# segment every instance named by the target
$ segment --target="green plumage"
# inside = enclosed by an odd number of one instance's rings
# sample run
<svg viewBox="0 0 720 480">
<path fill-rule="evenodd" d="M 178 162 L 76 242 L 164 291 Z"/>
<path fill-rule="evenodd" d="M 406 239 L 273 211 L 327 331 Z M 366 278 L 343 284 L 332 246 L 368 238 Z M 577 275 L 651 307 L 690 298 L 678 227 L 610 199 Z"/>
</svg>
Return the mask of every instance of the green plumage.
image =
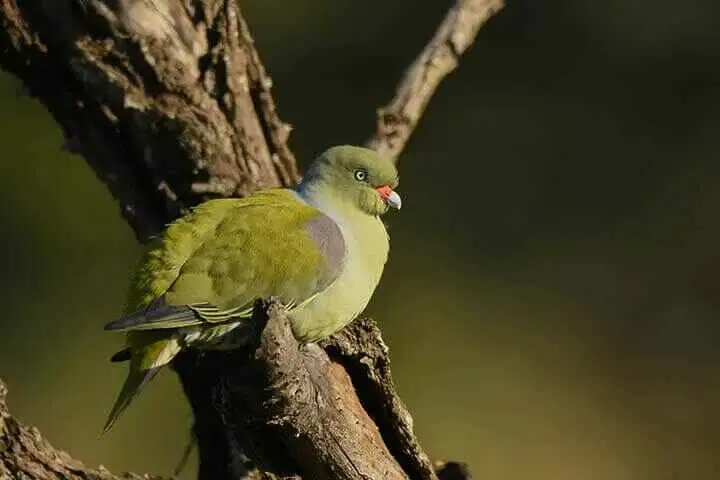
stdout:
<svg viewBox="0 0 720 480">
<path fill-rule="evenodd" d="M 181 305 L 206 302 L 222 308 L 239 307 L 251 308 L 255 298 L 270 291 L 283 292 L 289 299 L 312 293 L 325 267 L 324 260 L 305 230 L 308 221 L 321 213 L 316 209 L 296 201 L 294 191 L 280 189 L 260 192 L 243 199 L 223 199 L 211 200 L 197 207 L 187 216 L 171 225 L 161 237 L 154 241 L 134 280 L 129 301 L 131 311 L 142 308 L 164 293 L 170 305 Z"/>
<path fill-rule="evenodd" d="M 378 192 L 379 187 L 396 187 L 398 174 L 392 164 L 368 150 L 355 147 L 334 147 L 318 158 L 296 190 L 278 189 L 263 191 L 242 199 L 218 199 L 205 202 L 171 225 L 152 242 L 131 284 L 126 316 L 108 324 L 107 329 L 128 332 L 127 340 L 130 362 L 129 375 L 104 427 L 106 431 L 145 384 L 184 347 L 227 348 L 241 343 L 243 326 L 247 327 L 256 299 L 275 297 L 287 306 L 295 335 L 301 341 L 312 341 L 328 336 L 349 323 L 366 305 L 380 278 L 388 253 L 387 232 L 378 217 L 387 210 L 386 191 Z"/>
</svg>

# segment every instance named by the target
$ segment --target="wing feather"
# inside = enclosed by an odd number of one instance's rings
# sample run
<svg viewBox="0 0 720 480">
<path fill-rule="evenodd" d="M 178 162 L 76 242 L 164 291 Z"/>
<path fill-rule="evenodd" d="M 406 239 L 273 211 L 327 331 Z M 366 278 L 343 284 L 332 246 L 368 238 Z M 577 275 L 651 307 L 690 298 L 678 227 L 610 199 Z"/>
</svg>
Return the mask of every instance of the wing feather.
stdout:
<svg viewBox="0 0 720 480">
<path fill-rule="evenodd" d="M 346 248 L 342 232 L 335 222 L 318 210 L 304 203 L 294 191 L 277 189 L 260 192 L 244 199 L 213 200 L 217 206 L 202 205 L 187 217 L 170 226 L 147 255 L 133 295 L 135 305 L 128 315 L 105 326 L 112 330 L 151 330 L 233 322 L 251 316 L 256 299 L 275 297 L 290 308 L 305 303 L 332 284 L 342 270 L 345 260 Z"/>
</svg>

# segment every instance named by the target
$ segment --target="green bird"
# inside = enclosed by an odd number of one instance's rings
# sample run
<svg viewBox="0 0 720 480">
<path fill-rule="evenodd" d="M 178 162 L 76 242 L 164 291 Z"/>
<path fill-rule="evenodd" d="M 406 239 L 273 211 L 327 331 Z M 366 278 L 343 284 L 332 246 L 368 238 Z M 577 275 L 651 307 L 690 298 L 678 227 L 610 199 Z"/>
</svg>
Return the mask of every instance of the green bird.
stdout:
<svg viewBox="0 0 720 480">
<path fill-rule="evenodd" d="M 293 333 L 300 342 L 313 342 L 327 337 L 343 328 L 364 310 L 379 282 L 389 251 L 388 234 L 380 217 L 391 207 L 400 209 L 402 200 L 396 191 L 398 175 L 394 164 L 371 150 L 353 146 L 335 146 L 326 151 L 314 161 L 296 188 L 260 191 L 244 198 L 213 199 L 199 205 L 153 240 L 131 285 L 126 315 L 105 325 L 106 330 L 128 332 L 126 348 L 113 356 L 114 361 L 129 360 L 129 374 L 103 428 L 107 431 L 142 388 L 185 347 L 220 349 L 240 346 L 247 338 L 242 332 L 249 326 L 255 301 L 275 297 L 287 308 Z"/>
</svg>

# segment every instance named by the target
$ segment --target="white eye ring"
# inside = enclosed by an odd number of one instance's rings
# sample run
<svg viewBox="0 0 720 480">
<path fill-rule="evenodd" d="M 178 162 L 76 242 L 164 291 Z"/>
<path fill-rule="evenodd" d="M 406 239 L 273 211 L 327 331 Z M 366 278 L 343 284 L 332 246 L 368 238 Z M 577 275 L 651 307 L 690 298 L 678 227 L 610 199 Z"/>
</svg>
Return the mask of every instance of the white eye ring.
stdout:
<svg viewBox="0 0 720 480">
<path fill-rule="evenodd" d="M 366 181 L 368 176 L 367 171 L 366 171 L 362 169 L 356 169 L 354 173 L 354 178 L 358 181 Z"/>
</svg>

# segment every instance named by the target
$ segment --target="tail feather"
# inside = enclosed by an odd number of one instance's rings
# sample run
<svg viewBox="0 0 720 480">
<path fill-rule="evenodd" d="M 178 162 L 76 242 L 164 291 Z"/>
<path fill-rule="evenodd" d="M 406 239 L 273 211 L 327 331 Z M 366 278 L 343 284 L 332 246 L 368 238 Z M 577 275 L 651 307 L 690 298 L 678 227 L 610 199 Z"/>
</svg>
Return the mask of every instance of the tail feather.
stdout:
<svg viewBox="0 0 720 480">
<path fill-rule="evenodd" d="M 103 434 L 111 429 L 121 414 L 130 404 L 135 397 L 142 389 L 158 372 L 163 367 L 156 367 L 146 370 L 130 370 L 127 377 L 103 428 Z"/>
<path fill-rule="evenodd" d="M 123 362 L 131 359 L 132 353 L 131 355 L 131 351 L 128 347 L 124 349 L 117 352 L 110 358 L 110 362 L 115 363 L 119 362 Z"/>
<path fill-rule="evenodd" d="M 193 450 L 197 444 L 197 436 L 195 432 L 195 425 L 193 425 L 190 432 L 190 436 L 187 443 L 182 455 L 181 459 L 173 471 L 171 478 L 175 479 L 179 478 L 182 472 L 187 464 L 191 454 Z"/>
<path fill-rule="evenodd" d="M 144 346 L 141 350 L 132 353 L 128 375 L 103 427 L 103 433 L 107 432 L 114 424 L 123 411 L 127 408 L 140 391 L 150 382 L 163 366 L 169 363 L 180 351 L 181 347 L 176 338 L 165 338 L 153 342 Z"/>
</svg>

